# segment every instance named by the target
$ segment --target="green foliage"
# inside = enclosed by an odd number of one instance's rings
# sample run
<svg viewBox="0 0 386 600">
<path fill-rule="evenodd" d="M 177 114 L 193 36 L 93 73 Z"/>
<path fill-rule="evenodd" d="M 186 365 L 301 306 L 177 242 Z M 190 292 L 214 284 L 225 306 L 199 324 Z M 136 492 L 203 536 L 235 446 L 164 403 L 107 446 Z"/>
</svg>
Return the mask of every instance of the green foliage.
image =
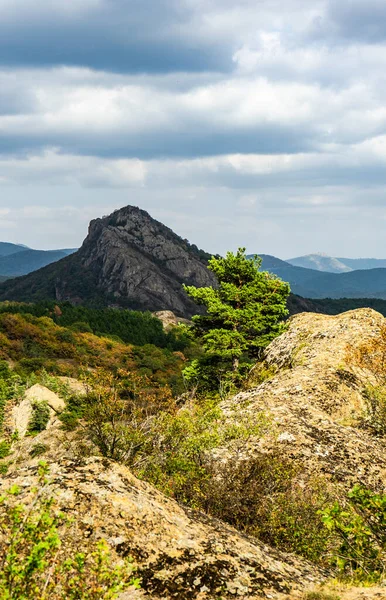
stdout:
<svg viewBox="0 0 386 600">
<path fill-rule="evenodd" d="M 11 400 L 17 400 L 23 395 L 25 388 L 20 377 L 11 371 L 8 364 L 4 361 L 0 361 L 0 432 L 1 434 L 4 417 L 4 410 L 7 403 Z"/>
<path fill-rule="evenodd" d="M 336 540 L 331 559 L 342 577 L 363 582 L 375 582 L 384 578 L 386 567 L 386 495 L 375 493 L 357 484 L 348 495 L 348 503 L 345 507 L 336 501 L 332 507 L 324 509 L 321 514 L 324 524 Z"/>
<path fill-rule="evenodd" d="M 100 370 L 86 376 L 85 381 L 90 392 L 84 396 L 72 396 L 67 399 L 66 410 L 61 413 L 60 418 L 65 429 L 72 430 L 76 428 L 80 420 L 85 421 L 84 431 L 89 440 L 96 445 L 104 456 L 132 466 L 136 465 L 150 442 L 151 438 L 150 431 L 156 414 L 163 412 L 175 412 L 176 406 L 169 386 L 155 386 L 148 378 L 137 373 L 121 371 L 115 374 Z"/>
<path fill-rule="evenodd" d="M 46 483 L 47 467 L 42 463 L 40 467 L 39 488 L 31 490 L 32 498 L 29 507 L 16 502 L 20 491 L 15 485 L 0 497 L 0 600 L 25 600 L 35 598 L 42 600 L 104 600 L 116 598 L 119 593 L 131 585 L 139 586 L 139 582 L 132 577 L 133 570 L 129 562 L 123 566 L 113 566 L 107 544 L 103 541 L 83 552 L 73 551 L 61 534 L 68 524 L 63 514 L 56 509 L 54 499 L 44 494 Z"/>
<path fill-rule="evenodd" d="M 14 363 L 12 374 L 17 373 L 21 380 L 31 380 L 33 375 L 38 375 L 39 380 L 49 372 L 50 374 L 78 377 L 84 369 L 102 367 L 115 372 L 121 368 L 139 371 L 150 378 L 158 385 L 170 384 L 176 396 L 183 391 L 181 369 L 186 359 L 184 355 L 167 348 L 160 348 L 150 344 L 134 347 L 112 339 L 101 338 L 89 333 L 77 333 L 58 326 L 49 317 L 38 317 L 25 313 L 21 314 L 2 312 L 0 306 L 0 357 Z M 2 393 L 0 388 L 0 419 L 2 412 Z"/>
<path fill-rule="evenodd" d="M 40 456 L 45 453 L 48 449 L 48 446 L 42 443 L 36 443 L 38 444 L 34 444 L 29 453 L 29 455 L 33 458 L 39 456 Z"/>
<path fill-rule="evenodd" d="M 74 306 L 67 302 L 58 304 L 48 301 L 43 301 L 35 304 L 8 302 L 0 303 L 0 313 L 19 314 L 24 315 L 29 314 L 39 318 L 48 316 L 57 324 L 66 329 L 57 332 L 57 337 L 59 341 L 70 343 L 74 342 L 72 331 L 80 333 L 93 333 L 99 336 L 115 337 L 123 342 L 140 346 L 148 344 L 177 351 L 182 351 L 192 343 L 187 336 L 182 335 L 173 329 L 165 333 L 161 321 L 150 313 L 130 310 L 103 308 L 91 308 L 84 306 Z"/>
<path fill-rule="evenodd" d="M 8 456 L 10 452 L 11 445 L 7 441 L 3 440 L 4 441 L 0 441 L 0 459 L 2 459 Z"/>
<path fill-rule="evenodd" d="M 32 404 L 32 412 L 30 420 L 28 426 L 28 430 L 29 434 L 33 434 L 38 433 L 46 429 L 50 416 L 50 409 L 46 401 L 34 401 Z"/>
<path fill-rule="evenodd" d="M 386 435 L 386 386 L 368 386 L 364 391 L 363 395 L 366 402 L 367 408 L 366 414 L 364 418 L 364 424 L 368 426 L 376 433 L 383 436 Z"/>
<path fill-rule="evenodd" d="M 325 482 L 315 477 L 307 476 L 301 466 L 283 457 L 279 453 L 273 454 L 252 456 L 247 459 L 231 458 L 226 463 L 209 465 L 208 470 L 211 475 L 206 480 L 201 488 L 203 499 L 202 508 L 210 514 L 230 524 L 240 530 L 257 537 L 265 543 L 289 552 L 294 552 L 314 562 L 320 562 L 325 554 L 329 537 L 322 525 L 322 520 L 319 512 L 330 500 L 330 493 L 326 488 Z"/>
<path fill-rule="evenodd" d="M 89 324 L 85 322 L 79 321 L 76 322 L 70 325 L 70 329 L 76 332 L 81 333 L 93 333 L 93 332 Z"/>
<path fill-rule="evenodd" d="M 195 334 L 202 344 L 206 354 L 230 364 L 234 372 L 238 371 L 240 361 L 257 358 L 272 339 L 281 333 L 285 327 L 283 321 L 287 314 L 286 301 L 290 291 L 289 285 L 267 272 L 260 271 L 261 259 L 256 256 L 252 259 L 245 257 L 245 248 L 240 248 L 235 255 L 229 251 L 225 258 L 212 257 L 207 266 L 217 277 L 218 287 L 197 288 L 192 286 L 184 286 L 185 291 L 192 297 L 195 302 L 206 307 L 206 314 L 193 317 Z"/>
</svg>

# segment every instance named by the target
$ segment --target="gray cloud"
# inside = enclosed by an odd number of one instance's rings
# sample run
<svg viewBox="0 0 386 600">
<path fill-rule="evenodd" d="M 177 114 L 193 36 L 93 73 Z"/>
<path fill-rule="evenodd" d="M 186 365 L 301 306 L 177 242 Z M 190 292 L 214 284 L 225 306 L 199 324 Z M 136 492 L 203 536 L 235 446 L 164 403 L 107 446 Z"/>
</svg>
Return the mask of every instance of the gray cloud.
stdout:
<svg viewBox="0 0 386 600">
<path fill-rule="evenodd" d="M 386 181 L 386 42 L 382 25 L 386 14 L 384 2 L 370 0 L 365 4 L 347 0 L 286 0 L 284 11 L 280 0 L 96 0 L 18 0 L 0 0 L 0 238 L 48 248 L 79 245 L 86 233 L 88 220 L 127 204 L 139 205 L 192 241 L 214 252 L 246 244 L 249 250 L 276 254 L 282 257 L 321 250 L 334 254 L 386 256 L 384 192 Z"/>
<path fill-rule="evenodd" d="M 328 0 L 327 7 L 325 14 L 314 20 L 314 31 L 324 37 L 334 37 L 337 43 L 344 44 L 347 40 L 375 44 L 386 40 L 386 31 L 385 27 L 386 13 L 386 3 L 382 0 L 370 0 L 363 2 L 356 0 Z"/>
</svg>

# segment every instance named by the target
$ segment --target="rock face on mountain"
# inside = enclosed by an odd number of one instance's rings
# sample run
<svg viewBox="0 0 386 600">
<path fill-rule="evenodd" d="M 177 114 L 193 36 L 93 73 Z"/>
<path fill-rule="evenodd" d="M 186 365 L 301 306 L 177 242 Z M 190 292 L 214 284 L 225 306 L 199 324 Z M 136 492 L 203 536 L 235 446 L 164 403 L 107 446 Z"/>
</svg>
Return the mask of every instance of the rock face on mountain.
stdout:
<svg viewBox="0 0 386 600">
<path fill-rule="evenodd" d="M 348 490 L 356 481 L 378 489 L 384 489 L 386 478 L 386 457 L 384 441 L 363 427 L 361 420 L 366 411 L 365 391 L 367 386 L 378 384 L 374 372 L 357 366 L 349 349 L 357 349 L 367 340 L 374 339 L 386 325 L 384 317 L 371 309 L 359 309 L 336 316 L 330 316 L 304 313 L 290 318 L 288 331 L 272 342 L 266 352 L 267 364 L 278 371 L 275 375 L 257 387 L 241 393 L 222 404 L 223 410 L 231 416 L 235 406 L 243 406 L 242 410 L 251 422 L 262 411 L 272 419 L 272 432 L 256 440 L 252 440 L 244 447 L 244 458 L 261 451 L 269 452 L 279 446 L 281 454 L 301 462 L 310 473 L 319 473 Z M 224 449 L 225 456 L 230 450 Z"/>
<path fill-rule="evenodd" d="M 72 255 L 27 276 L 2 284 L 0 288 L 0 300 L 32 301 L 42 299 L 68 300 L 75 303 L 92 302 L 99 304 L 149 310 L 171 310 L 181 316 L 190 316 L 197 312 L 197 307 L 182 290 L 182 283 L 198 286 L 212 285 L 215 280 L 206 267 L 207 255 L 178 236 L 165 226 L 151 218 L 149 214 L 138 208 L 129 206 L 115 212 L 111 215 L 91 222 L 88 235 L 79 251 Z"/>
</svg>

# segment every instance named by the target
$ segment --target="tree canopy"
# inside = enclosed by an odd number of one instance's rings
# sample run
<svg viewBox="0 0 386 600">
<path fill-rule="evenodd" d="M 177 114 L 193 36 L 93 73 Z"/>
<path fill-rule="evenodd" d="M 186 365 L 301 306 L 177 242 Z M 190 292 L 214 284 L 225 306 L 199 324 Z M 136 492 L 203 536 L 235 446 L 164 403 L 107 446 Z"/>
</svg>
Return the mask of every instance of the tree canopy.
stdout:
<svg viewBox="0 0 386 600">
<path fill-rule="evenodd" d="M 206 306 L 206 314 L 193 317 L 195 334 L 201 339 L 205 352 L 231 361 L 234 372 L 238 369 L 240 359 L 244 354 L 251 358 L 258 358 L 268 343 L 283 331 L 284 320 L 288 313 L 286 303 L 290 290 L 289 285 L 270 273 L 260 270 L 262 262 L 261 257 L 246 258 L 245 248 L 239 248 L 236 253 L 228 252 L 225 257 L 212 257 L 207 266 L 215 274 L 218 281 L 217 287 L 204 287 L 184 286 L 185 292 L 198 304 Z"/>
</svg>

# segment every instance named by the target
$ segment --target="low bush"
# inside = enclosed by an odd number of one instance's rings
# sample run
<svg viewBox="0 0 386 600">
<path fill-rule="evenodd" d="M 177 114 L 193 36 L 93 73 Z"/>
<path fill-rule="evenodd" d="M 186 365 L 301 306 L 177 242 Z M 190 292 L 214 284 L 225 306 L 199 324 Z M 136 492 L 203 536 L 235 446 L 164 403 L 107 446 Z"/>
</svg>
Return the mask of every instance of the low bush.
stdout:
<svg viewBox="0 0 386 600">
<path fill-rule="evenodd" d="M 67 402 L 67 410 L 60 416 L 66 428 L 73 428 L 81 422 L 84 434 L 81 438 L 91 440 L 103 455 L 127 464 L 137 476 L 155 485 L 163 492 L 179 501 L 223 520 L 241 530 L 258 537 L 268 544 L 300 554 L 311 560 L 320 561 L 327 548 L 329 533 L 323 526 L 320 512 L 331 500 L 331 495 L 326 488 L 325 482 L 306 475 L 301 466 L 276 454 L 252 456 L 247 460 L 229 459 L 225 463 L 213 459 L 213 450 L 222 448 L 225 456 L 238 456 L 238 450 L 245 449 L 250 438 L 258 438 L 273 427 L 265 414 L 254 415 L 253 422 L 241 413 L 226 417 L 219 407 L 218 400 L 195 400 L 178 409 L 167 390 L 157 389 L 158 395 L 144 385 L 144 380 L 133 380 L 132 374 L 124 373 L 114 377 L 105 373 L 99 373 L 91 386 L 93 392 L 84 397 L 70 398 Z"/>
<path fill-rule="evenodd" d="M 341 578 L 368 583 L 373 583 L 383 579 L 386 572 L 386 495 L 373 492 L 357 484 L 348 494 L 347 502 L 344 506 L 339 502 L 335 502 L 333 506 L 324 509 L 321 513 L 322 518 L 334 541 L 331 552 L 331 562 L 337 568 Z"/>
<path fill-rule="evenodd" d="M 363 424 L 373 430 L 377 435 L 386 436 L 386 386 L 368 386 L 364 391 L 363 395 L 366 402 L 366 413 L 363 419 Z"/>
<path fill-rule="evenodd" d="M 36 443 L 31 449 L 29 453 L 29 455 L 33 458 L 39 456 L 40 456 L 45 453 L 48 449 L 48 446 L 42 443 Z"/>
<path fill-rule="evenodd" d="M 206 477 L 202 490 L 203 501 L 202 508 L 208 513 L 230 524 L 240 530 L 257 537 L 265 543 L 285 551 L 297 553 L 314 562 L 321 562 L 328 546 L 329 538 L 328 532 L 323 527 L 320 511 L 331 502 L 332 494 L 326 487 L 324 480 L 308 476 L 301 466 L 278 454 L 259 454 L 243 460 L 231 459 L 224 463 L 214 463 L 206 468 L 211 477 Z"/>
<path fill-rule="evenodd" d="M 28 426 L 28 433 L 32 435 L 40 432 L 46 429 L 48 422 L 50 418 L 50 409 L 46 401 L 39 401 L 37 400 L 32 403 L 32 412 L 30 420 Z"/>
</svg>

